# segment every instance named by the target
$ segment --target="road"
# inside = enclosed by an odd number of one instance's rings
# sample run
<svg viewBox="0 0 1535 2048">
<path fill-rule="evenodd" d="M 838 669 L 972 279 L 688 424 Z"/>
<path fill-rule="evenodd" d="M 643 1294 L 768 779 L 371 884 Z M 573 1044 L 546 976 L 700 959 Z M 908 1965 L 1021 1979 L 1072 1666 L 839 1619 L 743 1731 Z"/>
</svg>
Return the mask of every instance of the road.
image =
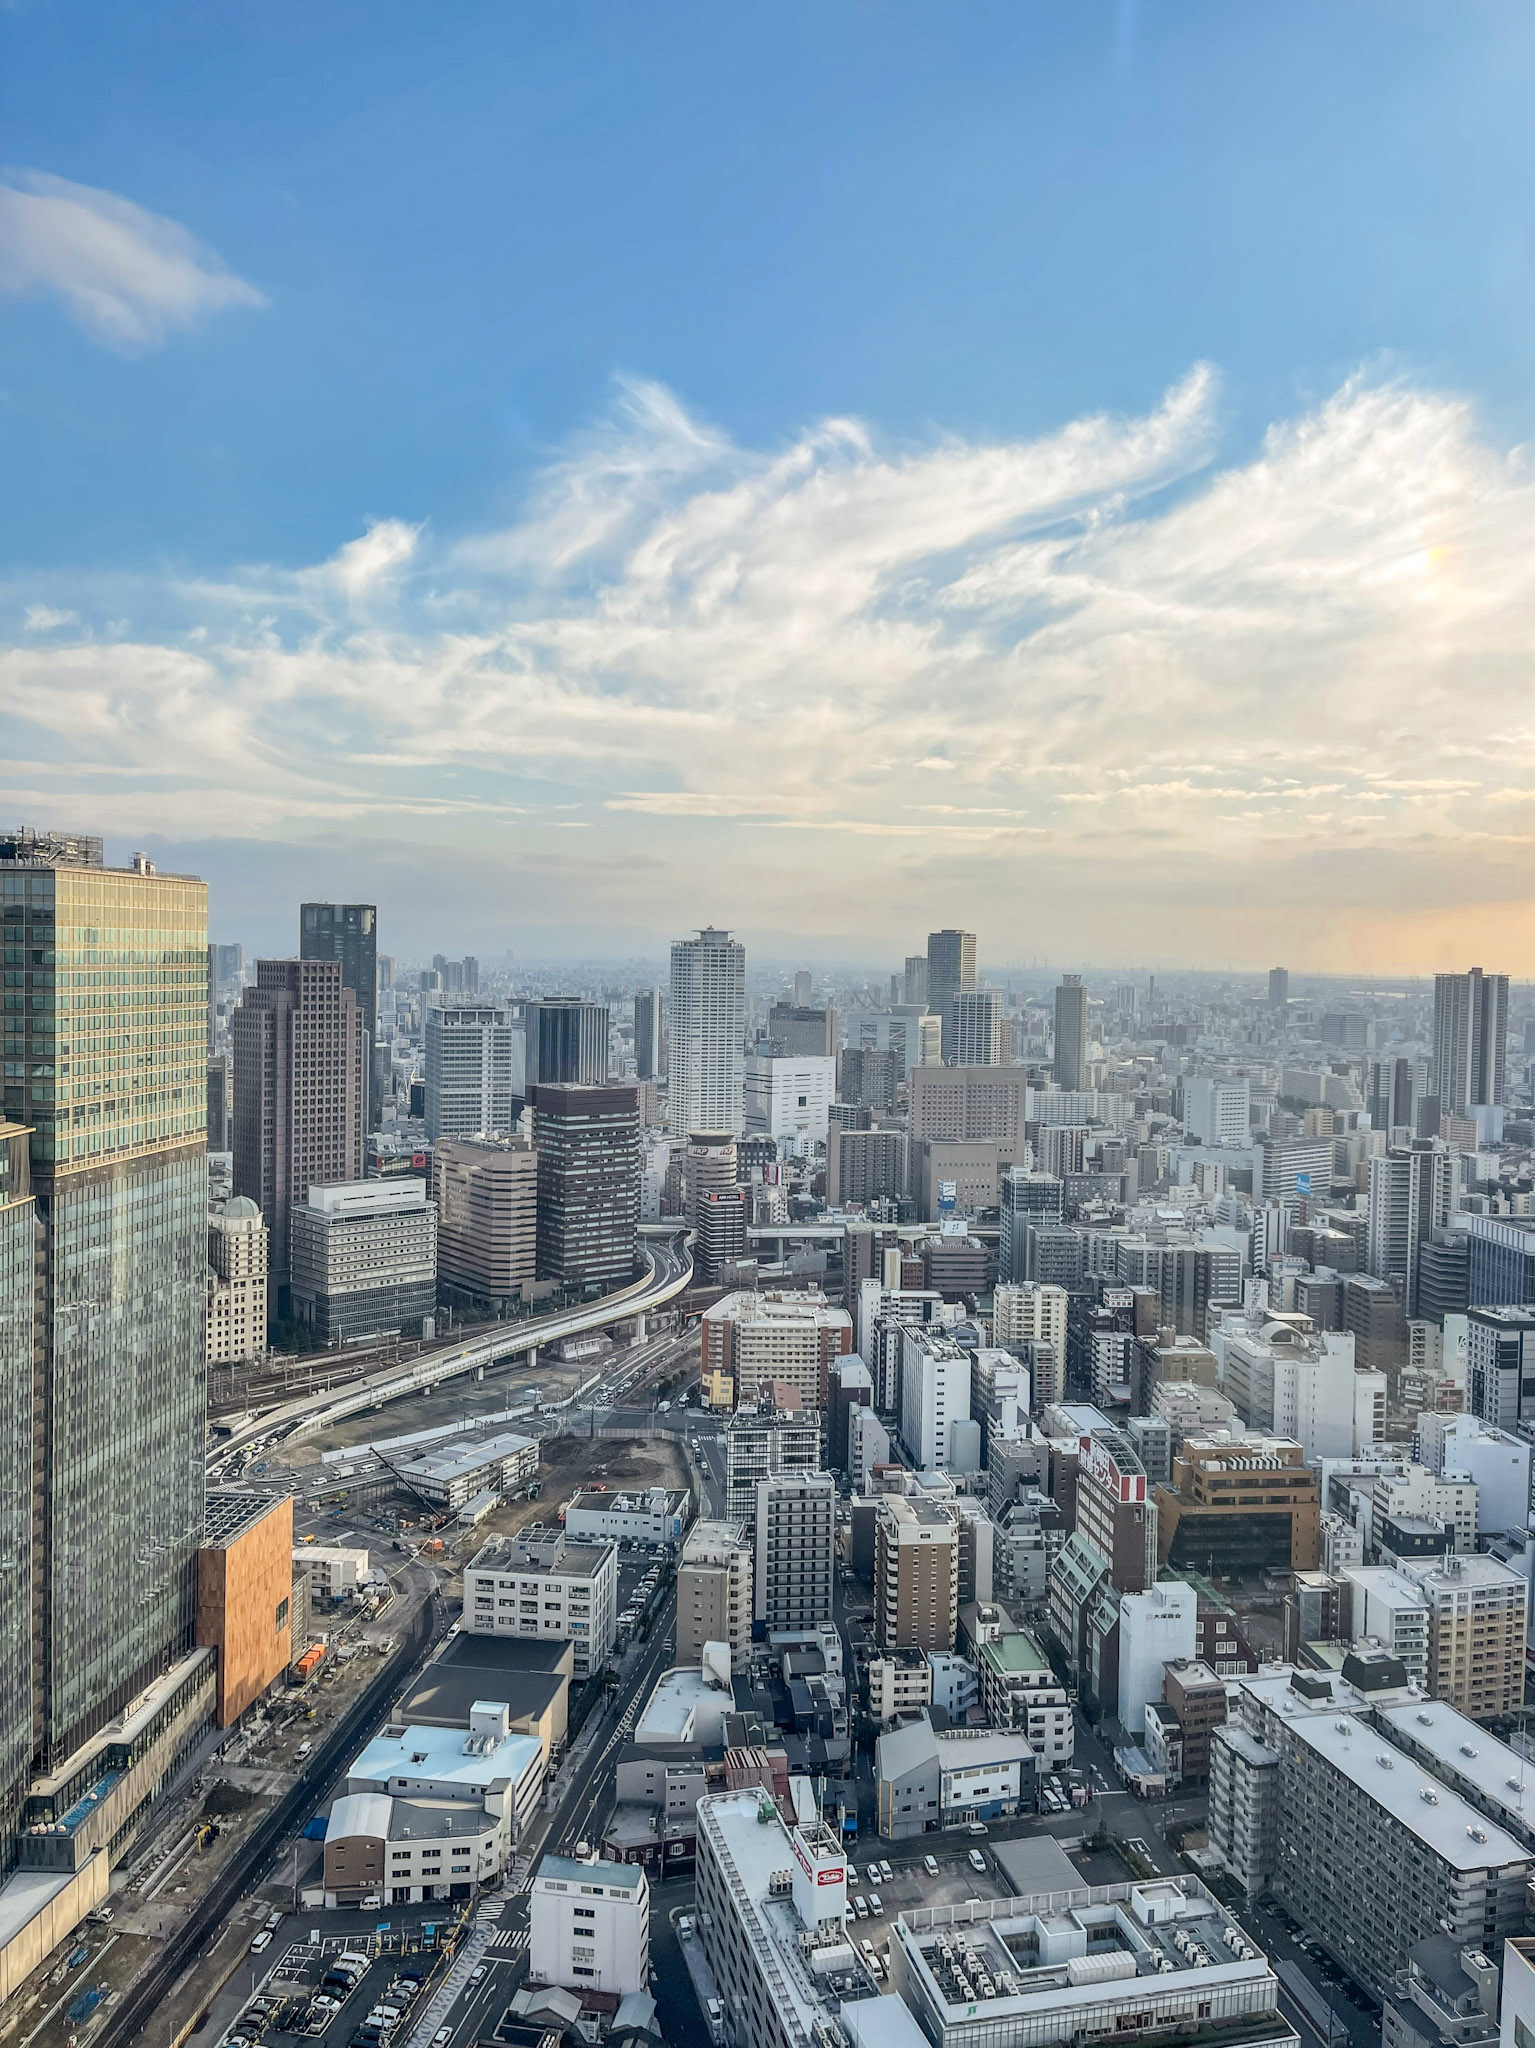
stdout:
<svg viewBox="0 0 1535 2048">
<path fill-rule="evenodd" d="M 675 1592 L 672 1588 L 658 1611 L 651 1636 L 611 1700 L 596 1710 L 563 1768 L 563 1783 L 554 1812 L 519 1845 L 520 1889 L 482 1907 L 483 1915 L 497 1914 L 499 1923 L 472 1977 L 449 2010 L 445 2024 L 451 2028 L 454 2044 L 490 2038 L 526 1966 L 529 1901 L 526 1888 L 544 1853 L 572 1854 L 582 1840 L 598 1846 L 611 1816 L 616 1794 L 615 1769 L 618 1751 L 631 1739 L 634 1721 L 657 1676 L 670 1662 L 674 1642 Z M 706 2048 L 707 2034 L 688 2048 Z"/>
<path fill-rule="evenodd" d="M 349 1384 L 346 1388 L 280 1399 L 240 1423 L 210 1448 L 209 1461 L 215 1463 L 262 1435 L 304 1432 L 414 1393 L 458 1375 L 557 1340 L 632 1319 L 675 1300 L 692 1283 L 692 1259 L 686 1251 L 665 1243 L 649 1242 L 641 1247 L 650 1270 L 645 1280 L 598 1301 L 529 1322 L 508 1322 Z"/>
</svg>

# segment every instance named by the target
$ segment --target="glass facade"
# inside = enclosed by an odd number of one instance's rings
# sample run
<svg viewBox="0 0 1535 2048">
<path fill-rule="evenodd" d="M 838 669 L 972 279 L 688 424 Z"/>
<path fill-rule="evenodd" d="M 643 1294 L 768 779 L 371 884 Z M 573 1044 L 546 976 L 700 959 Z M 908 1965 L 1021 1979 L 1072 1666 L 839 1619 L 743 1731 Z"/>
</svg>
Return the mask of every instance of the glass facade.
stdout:
<svg viewBox="0 0 1535 2048">
<path fill-rule="evenodd" d="M 0 1119 L 0 1870 L 9 1864 L 33 1749 L 30 1637 L 32 1408 L 35 1264 L 34 1210 L 29 1191 L 27 1132 Z"/>
<path fill-rule="evenodd" d="M 203 1331 L 206 1296 L 206 1162 L 200 1149 L 62 1178 L 42 1200 L 47 1224 L 49 1356 L 44 1460 L 46 1747 L 56 1758 L 118 1708 L 173 1654 L 189 1648 L 195 1611 L 196 1552 L 202 1537 L 206 1394 Z"/>
<path fill-rule="evenodd" d="M 4 1113 L 31 1126 L 32 1189 L 43 1230 L 43 1331 L 28 1439 L 35 1540 L 32 1563 L 34 1746 L 49 1769 L 104 1723 L 190 1642 L 202 1521 L 205 1392 L 207 891 L 200 880 L 159 874 L 142 858 L 125 870 L 101 866 L 99 846 L 17 834 L 0 837 L 0 899 L 4 937 Z"/>
<path fill-rule="evenodd" d="M 1474 1306 L 1517 1306 L 1535 1304 L 1535 1223 L 1528 1219 L 1505 1219 L 1472 1215 L 1467 1221 L 1469 1256 L 1469 1305 Z"/>
</svg>

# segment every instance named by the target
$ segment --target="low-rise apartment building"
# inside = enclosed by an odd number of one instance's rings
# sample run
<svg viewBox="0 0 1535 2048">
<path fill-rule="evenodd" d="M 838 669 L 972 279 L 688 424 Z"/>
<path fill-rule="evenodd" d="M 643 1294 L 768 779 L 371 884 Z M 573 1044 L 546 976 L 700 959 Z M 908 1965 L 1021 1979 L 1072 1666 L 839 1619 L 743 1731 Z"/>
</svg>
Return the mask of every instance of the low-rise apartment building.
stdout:
<svg viewBox="0 0 1535 2048">
<path fill-rule="evenodd" d="M 562 1536 L 531 1542 L 499 1537 L 487 1542 L 465 1569 L 462 1627 L 471 1633 L 571 1641 L 574 1677 L 582 1678 L 600 1669 L 612 1649 L 616 1628 L 617 1546 L 611 1542 L 583 1544 Z"/>
</svg>

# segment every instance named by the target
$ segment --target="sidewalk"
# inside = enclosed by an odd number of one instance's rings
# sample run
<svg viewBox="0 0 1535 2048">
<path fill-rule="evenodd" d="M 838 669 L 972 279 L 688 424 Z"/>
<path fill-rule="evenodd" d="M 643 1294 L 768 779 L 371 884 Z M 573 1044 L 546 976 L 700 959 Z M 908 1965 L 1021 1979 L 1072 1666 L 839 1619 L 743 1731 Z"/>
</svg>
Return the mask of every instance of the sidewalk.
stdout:
<svg viewBox="0 0 1535 2048">
<path fill-rule="evenodd" d="M 461 1946 L 450 1967 L 436 1988 L 407 2039 L 407 2048 L 419 2048 L 443 2025 L 451 2008 L 468 1985 L 473 1970 L 484 1958 L 499 1928 L 503 1907 L 503 1897 L 491 1896 L 483 1899 L 475 1912 L 473 1930 Z"/>
</svg>

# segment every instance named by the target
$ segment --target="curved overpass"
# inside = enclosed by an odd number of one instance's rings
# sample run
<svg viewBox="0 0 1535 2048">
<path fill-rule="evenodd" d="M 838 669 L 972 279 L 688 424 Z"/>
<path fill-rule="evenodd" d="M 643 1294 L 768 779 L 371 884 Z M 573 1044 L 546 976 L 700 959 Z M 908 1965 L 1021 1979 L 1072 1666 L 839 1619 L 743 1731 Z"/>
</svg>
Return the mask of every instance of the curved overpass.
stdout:
<svg viewBox="0 0 1535 2048">
<path fill-rule="evenodd" d="M 221 1459 L 255 1437 L 279 1429 L 291 1436 L 301 1436 L 345 1417 L 418 1392 L 463 1373 L 531 1351 L 541 1345 L 620 1322 L 661 1307 L 684 1292 L 692 1283 L 693 1260 L 686 1246 L 651 1241 L 640 1245 L 649 1269 L 644 1277 L 589 1304 L 529 1323 L 499 1326 L 429 1355 L 356 1382 L 342 1390 L 328 1390 L 279 1401 L 242 1424 L 210 1448 L 210 1459 Z"/>
</svg>

